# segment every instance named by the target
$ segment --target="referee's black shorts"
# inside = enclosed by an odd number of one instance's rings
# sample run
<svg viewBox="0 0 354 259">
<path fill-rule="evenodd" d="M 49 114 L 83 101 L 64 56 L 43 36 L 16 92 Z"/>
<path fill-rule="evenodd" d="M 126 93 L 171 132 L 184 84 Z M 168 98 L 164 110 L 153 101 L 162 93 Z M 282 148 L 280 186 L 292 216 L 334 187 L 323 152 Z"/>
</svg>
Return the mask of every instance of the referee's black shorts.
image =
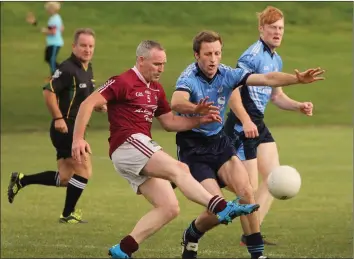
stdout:
<svg viewBox="0 0 354 259">
<path fill-rule="evenodd" d="M 65 121 L 68 129 L 68 133 L 62 133 L 56 130 L 54 126 L 54 120 L 52 120 L 50 130 L 50 136 L 52 143 L 55 148 L 57 153 L 56 155 L 58 160 L 62 158 L 64 159 L 72 157 L 71 156 L 72 145 L 73 137 L 73 133 L 75 121 L 74 119 L 66 119 L 65 117 Z"/>
</svg>

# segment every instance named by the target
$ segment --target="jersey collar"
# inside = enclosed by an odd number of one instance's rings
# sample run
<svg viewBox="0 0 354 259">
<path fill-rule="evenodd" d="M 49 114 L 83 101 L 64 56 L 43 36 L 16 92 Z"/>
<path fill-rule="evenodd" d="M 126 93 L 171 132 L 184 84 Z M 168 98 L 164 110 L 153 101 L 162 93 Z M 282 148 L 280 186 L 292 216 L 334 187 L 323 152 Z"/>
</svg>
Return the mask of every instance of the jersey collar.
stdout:
<svg viewBox="0 0 354 259">
<path fill-rule="evenodd" d="M 150 82 L 147 82 L 145 79 L 136 67 L 135 65 L 132 69 L 140 80 L 149 88 L 150 86 Z"/>
<path fill-rule="evenodd" d="M 208 78 L 202 71 L 199 67 L 197 62 L 196 61 L 195 65 L 197 69 L 196 74 L 196 76 L 199 76 L 209 83 L 211 83 L 218 74 L 221 74 L 221 72 L 218 67 L 217 72 L 216 74 L 215 74 L 213 78 Z"/>
<path fill-rule="evenodd" d="M 79 67 L 84 69 L 85 71 L 85 69 L 81 62 L 73 52 L 70 57 L 70 58 L 74 64 L 75 64 Z M 88 67 L 89 69 L 91 66 L 91 62 L 89 62 Z"/>
<path fill-rule="evenodd" d="M 259 40 L 262 42 L 263 46 L 263 50 L 268 52 L 272 58 L 273 58 L 273 57 L 275 54 L 275 52 L 272 52 L 268 45 L 260 38 Z"/>
</svg>

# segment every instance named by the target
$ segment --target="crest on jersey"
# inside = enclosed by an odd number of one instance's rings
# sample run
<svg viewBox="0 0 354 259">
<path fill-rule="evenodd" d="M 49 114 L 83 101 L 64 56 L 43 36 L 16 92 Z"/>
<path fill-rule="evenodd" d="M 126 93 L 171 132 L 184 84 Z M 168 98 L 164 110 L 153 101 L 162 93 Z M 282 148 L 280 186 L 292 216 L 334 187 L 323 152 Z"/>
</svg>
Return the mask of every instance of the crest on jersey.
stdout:
<svg viewBox="0 0 354 259">
<path fill-rule="evenodd" d="M 59 69 L 57 69 L 52 76 L 52 79 L 59 78 L 62 73 Z"/>
</svg>

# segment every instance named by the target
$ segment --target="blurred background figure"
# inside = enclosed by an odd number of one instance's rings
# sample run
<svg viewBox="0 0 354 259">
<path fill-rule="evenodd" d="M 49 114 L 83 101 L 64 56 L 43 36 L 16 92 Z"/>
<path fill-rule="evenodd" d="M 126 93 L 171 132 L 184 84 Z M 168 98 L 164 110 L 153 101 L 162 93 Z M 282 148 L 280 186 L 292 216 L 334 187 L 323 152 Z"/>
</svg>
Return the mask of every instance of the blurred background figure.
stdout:
<svg viewBox="0 0 354 259">
<path fill-rule="evenodd" d="M 47 27 L 41 28 L 41 32 L 46 35 L 45 61 L 49 64 L 50 72 L 50 76 L 44 80 L 48 82 L 58 66 L 57 58 L 60 48 L 64 45 L 64 41 L 62 35 L 64 28 L 62 19 L 59 13 L 61 6 L 60 2 L 46 2 L 44 6 L 46 11 L 50 15 L 48 22 Z M 26 21 L 34 26 L 38 26 L 37 20 L 34 13 L 30 12 L 27 14 Z"/>
</svg>

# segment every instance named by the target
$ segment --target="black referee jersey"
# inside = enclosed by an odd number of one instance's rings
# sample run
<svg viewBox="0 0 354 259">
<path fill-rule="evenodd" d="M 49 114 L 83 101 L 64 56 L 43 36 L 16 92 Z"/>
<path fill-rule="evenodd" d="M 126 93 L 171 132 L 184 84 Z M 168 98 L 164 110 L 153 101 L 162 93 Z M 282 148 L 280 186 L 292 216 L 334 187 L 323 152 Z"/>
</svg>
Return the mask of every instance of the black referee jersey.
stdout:
<svg viewBox="0 0 354 259">
<path fill-rule="evenodd" d="M 60 110 L 64 118 L 69 119 L 75 119 L 77 115 L 80 105 L 94 90 L 95 85 L 95 81 L 93 77 L 93 72 L 91 62 L 86 69 L 77 57 L 72 53 L 70 57 L 63 62 L 62 62 L 54 73 L 50 82 L 42 88 L 52 92 L 56 94 Z"/>
</svg>

